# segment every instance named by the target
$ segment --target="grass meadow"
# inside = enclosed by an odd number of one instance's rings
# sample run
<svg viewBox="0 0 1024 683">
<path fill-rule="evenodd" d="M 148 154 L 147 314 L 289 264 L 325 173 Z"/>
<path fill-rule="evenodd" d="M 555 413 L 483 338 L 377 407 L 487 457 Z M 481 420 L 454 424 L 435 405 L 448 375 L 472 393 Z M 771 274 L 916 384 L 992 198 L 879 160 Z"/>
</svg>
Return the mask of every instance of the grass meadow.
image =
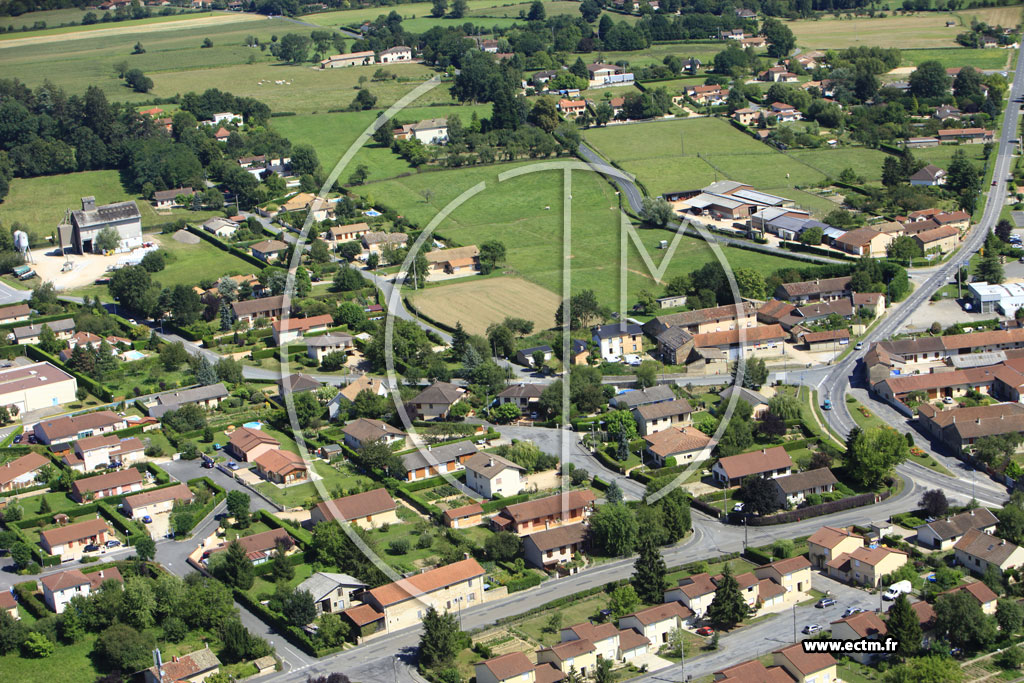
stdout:
<svg viewBox="0 0 1024 683">
<path fill-rule="evenodd" d="M 117 22 L 99 23 L 83 26 L 59 26 L 69 21 L 80 21 L 86 11 L 71 9 L 62 9 L 23 14 L 16 18 L 2 18 L 0 21 L 11 21 L 7 24 L 16 28 L 25 25 L 32 26 L 37 21 L 46 21 L 50 28 L 22 33 L 5 34 L 0 41 L 16 41 L 22 38 L 31 40 L 51 36 L 65 36 L 82 33 L 100 32 L 104 35 L 131 33 L 137 34 L 149 31 L 153 24 L 172 24 L 176 22 L 201 20 L 204 25 L 219 24 L 245 20 L 244 16 L 238 13 L 218 12 L 187 12 L 183 14 L 162 16 L 158 15 L 140 19 L 131 19 Z M 93 9 L 93 14 L 99 14 Z"/>
<path fill-rule="evenodd" d="M 497 183 L 497 173 L 526 165 L 521 163 L 423 173 L 360 186 L 356 192 L 392 207 L 423 227 L 457 195 L 483 181 L 487 187 L 457 208 L 437 227 L 436 234 L 463 244 L 479 244 L 492 238 L 504 242 L 508 253 L 503 272 L 532 282 L 558 295 L 562 290 L 563 263 L 562 188 L 558 171 L 544 171 Z M 616 305 L 620 288 L 619 257 L 619 216 L 617 199 L 608 183 L 592 173 L 572 173 L 572 235 L 571 266 L 572 290 L 593 289 L 606 305 Z M 689 272 L 716 258 L 710 248 L 699 239 L 684 236 L 660 284 L 652 278 L 631 241 L 627 248 L 627 297 L 632 298 L 643 288 L 660 292 L 663 283 L 675 275 Z M 726 256 L 733 267 L 749 267 L 767 275 L 777 269 L 794 265 L 791 259 L 742 250 L 725 249 Z M 639 230 L 640 240 L 656 264 L 664 257 L 657 244 L 672 235 L 662 230 Z M 447 286 L 433 286 L 426 292 L 443 291 Z M 481 286 L 489 280 L 478 280 Z"/>
<path fill-rule="evenodd" d="M 902 66 L 916 66 L 922 62 L 932 60 L 938 60 L 945 68 L 969 66 L 984 70 L 1002 69 L 1007 67 L 1010 59 L 1013 55 L 1013 51 L 993 49 L 940 48 L 924 49 L 901 50 Z"/>
<path fill-rule="evenodd" d="M 51 235 L 63 218 L 66 209 L 81 209 L 81 197 L 92 195 L 97 198 L 98 203 L 110 203 L 135 199 L 140 210 L 143 227 L 167 222 L 182 217 L 188 220 L 201 222 L 217 212 L 195 212 L 179 209 L 158 214 L 149 202 L 140 200 L 137 196 L 125 190 L 121 182 L 119 172 L 114 170 L 100 170 L 31 178 L 15 178 L 11 183 L 9 193 L 0 206 L 0 222 L 9 225 L 16 221 L 28 227 L 31 234 L 41 237 Z"/>
<path fill-rule="evenodd" d="M 859 17 L 850 19 L 830 17 L 826 18 L 791 21 L 787 23 L 795 35 L 798 46 L 810 49 L 839 49 L 857 46 L 869 46 L 911 48 L 956 47 L 955 36 L 964 30 L 961 26 L 946 27 L 945 22 L 958 19 L 949 13 L 928 12 L 909 16 L 888 16 L 884 18 Z"/>
</svg>

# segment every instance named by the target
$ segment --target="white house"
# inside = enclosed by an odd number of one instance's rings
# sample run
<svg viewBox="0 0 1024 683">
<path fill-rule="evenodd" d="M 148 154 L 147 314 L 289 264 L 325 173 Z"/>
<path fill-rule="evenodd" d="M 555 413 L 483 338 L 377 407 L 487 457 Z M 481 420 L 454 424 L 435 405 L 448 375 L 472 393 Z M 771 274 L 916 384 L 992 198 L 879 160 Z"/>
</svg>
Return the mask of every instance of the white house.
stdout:
<svg viewBox="0 0 1024 683">
<path fill-rule="evenodd" d="M 379 60 L 381 64 L 400 62 L 408 62 L 412 60 L 412 49 L 407 46 L 396 46 L 379 52 Z"/>
<path fill-rule="evenodd" d="M 76 596 L 85 596 L 89 594 L 91 585 L 89 580 L 79 569 L 70 569 L 59 573 L 41 577 L 40 582 L 45 602 L 55 613 L 62 614 L 70 600 Z"/>
<path fill-rule="evenodd" d="M 525 473 L 524 468 L 498 455 L 482 452 L 478 452 L 466 461 L 465 466 L 467 472 L 466 479 L 466 485 L 481 496 L 487 498 L 492 498 L 496 495 L 507 497 L 517 495 L 521 492 L 524 483 L 521 475 Z"/>
</svg>

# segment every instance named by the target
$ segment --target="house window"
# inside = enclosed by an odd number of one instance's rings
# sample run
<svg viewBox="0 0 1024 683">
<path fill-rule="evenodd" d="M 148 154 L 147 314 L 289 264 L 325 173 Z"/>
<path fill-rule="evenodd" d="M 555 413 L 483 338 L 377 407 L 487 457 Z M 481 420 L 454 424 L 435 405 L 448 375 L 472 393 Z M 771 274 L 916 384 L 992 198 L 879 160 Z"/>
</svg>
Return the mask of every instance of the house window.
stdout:
<svg viewBox="0 0 1024 683">
<path fill-rule="evenodd" d="M 468 597 L 468 602 L 474 602 L 475 600 L 475 592 L 471 592 Z"/>
</svg>

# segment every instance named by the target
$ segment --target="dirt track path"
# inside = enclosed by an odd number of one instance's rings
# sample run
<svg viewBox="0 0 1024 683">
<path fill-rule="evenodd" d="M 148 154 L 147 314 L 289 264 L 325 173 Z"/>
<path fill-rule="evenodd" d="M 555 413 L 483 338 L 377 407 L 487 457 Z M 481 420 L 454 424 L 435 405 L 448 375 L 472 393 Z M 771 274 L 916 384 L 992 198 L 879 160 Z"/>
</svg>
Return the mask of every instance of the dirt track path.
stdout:
<svg viewBox="0 0 1024 683">
<path fill-rule="evenodd" d="M 199 27 L 251 21 L 257 18 L 250 14 L 232 13 L 230 14 L 220 14 L 198 18 L 183 18 L 177 21 L 159 22 L 150 24 L 115 27 L 78 31 L 4 40 L 0 40 L 0 49 L 68 41 L 88 38 L 107 37 L 129 34 L 143 34 L 163 31 L 187 29 Z"/>
</svg>

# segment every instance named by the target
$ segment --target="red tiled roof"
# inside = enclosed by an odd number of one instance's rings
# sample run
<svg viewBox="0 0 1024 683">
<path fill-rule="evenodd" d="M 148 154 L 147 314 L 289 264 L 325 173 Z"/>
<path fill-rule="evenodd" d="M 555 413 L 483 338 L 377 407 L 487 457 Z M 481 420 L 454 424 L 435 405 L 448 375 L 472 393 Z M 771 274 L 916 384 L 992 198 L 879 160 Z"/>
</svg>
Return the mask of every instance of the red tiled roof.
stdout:
<svg viewBox="0 0 1024 683">
<path fill-rule="evenodd" d="M 440 567 L 370 590 L 369 593 L 378 604 L 385 607 L 450 586 L 465 582 L 484 575 L 485 571 L 474 559 L 470 558 L 448 565 Z"/>
</svg>

